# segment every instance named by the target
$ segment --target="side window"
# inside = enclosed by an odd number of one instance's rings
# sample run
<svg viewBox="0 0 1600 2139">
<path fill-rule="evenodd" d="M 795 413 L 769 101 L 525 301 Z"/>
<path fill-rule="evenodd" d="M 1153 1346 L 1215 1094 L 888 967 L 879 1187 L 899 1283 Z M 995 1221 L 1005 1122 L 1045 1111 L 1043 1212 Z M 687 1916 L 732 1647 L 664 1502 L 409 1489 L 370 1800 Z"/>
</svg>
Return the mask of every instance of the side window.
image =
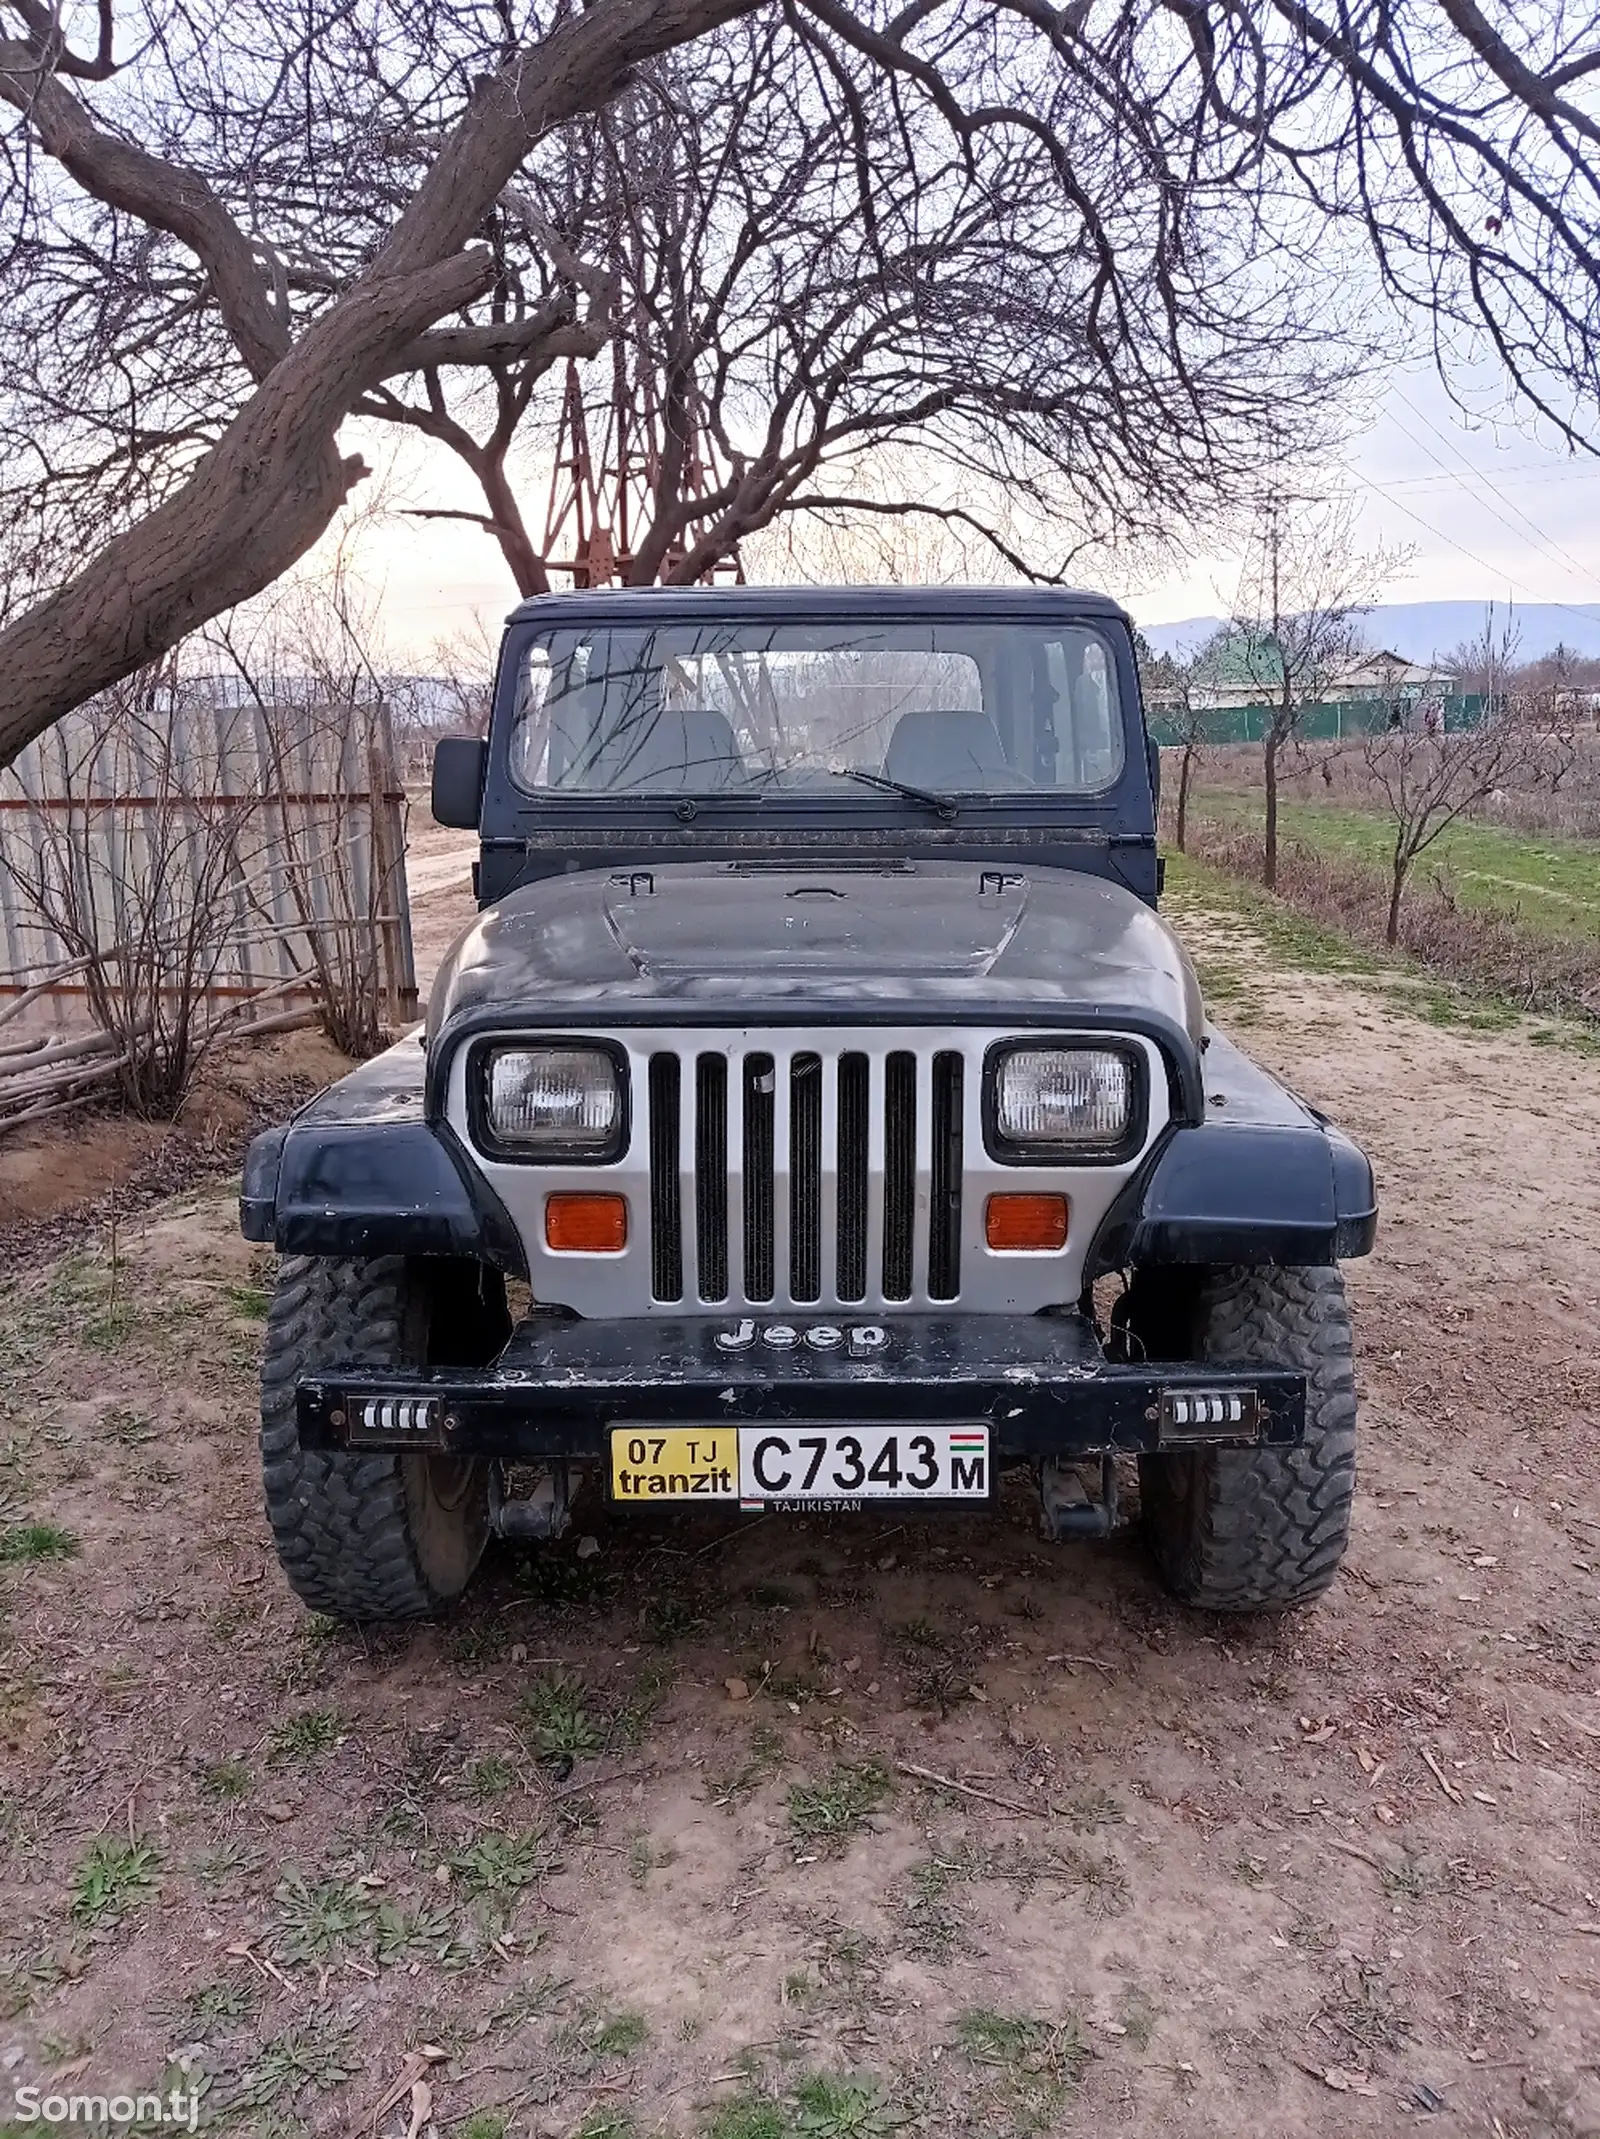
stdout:
<svg viewBox="0 0 1600 2139">
<path fill-rule="evenodd" d="M 1081 785 L 1097 789 L 1113 778 L 1120 765 L 1120 729 L 1113 726 L 1114 684 L 1105 643 L 1086 635 L 1078 641 L 1079 661 L 1073 692 L 1075 730 L 1078 740 Z"/>
<path fill-rule="evenodd" d="M 1035 774 L 1042 785 L 1091 793 L 1112 783 L 1122 766 L 1123 738 L 1115 675 L 1109 650 L 1096 633 L 1075 630 L 1046 643 L 1045 658 L 1049 729 L 1040 739 L 1040 763 Z M 1054 762 L 1049 760 L 1053 740 Z"/>
<path fill-rule="evenodd" d="M 512 742 L 513 776 L 522 785 L 544 785 L 551 779 L 549 704 L 552 665 L 548 649 L 536 645 L 526 652 L 519 667 Z"/>
</svg>

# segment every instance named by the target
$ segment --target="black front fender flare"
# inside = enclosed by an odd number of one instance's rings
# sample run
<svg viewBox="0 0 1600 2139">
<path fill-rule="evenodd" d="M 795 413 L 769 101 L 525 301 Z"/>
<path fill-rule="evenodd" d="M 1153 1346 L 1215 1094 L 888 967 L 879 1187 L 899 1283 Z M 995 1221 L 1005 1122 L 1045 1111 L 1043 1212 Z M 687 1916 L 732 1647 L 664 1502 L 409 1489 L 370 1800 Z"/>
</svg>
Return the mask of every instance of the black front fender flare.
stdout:
<svg viewBox="0 0 1600 2139">
<path fill-rule="evenodd" d="M 1376 1234 L 1377 1208 L 1371 1165 L 1358 1147 L 1334 1127 L 1310 1119 L 1303 1125 L 1208 1123 L 1174 1132 L 1106 1216 L 1090 1254 L 1086 1273 L 1092 1277 L 1115 1269 L 1165 1264 L 1320 1266 L 1370 1252 Z"/>
<path fill-rule="evenodd" d="M 464 1158 L 450 1130 L 408 1121 L 367 1123 L 318 1122 L 313 1112 L 285 1128 L 270 1129 L 252 1143 L 245 1163 L 240 1210 L 244 1237 L 275 1246 L 280 1253 L 346 1258 L 393 1254 L 471 1258 L 519 1276 L 527 1275 L 519 1234 L 501 1201 Z"/>
</svg>

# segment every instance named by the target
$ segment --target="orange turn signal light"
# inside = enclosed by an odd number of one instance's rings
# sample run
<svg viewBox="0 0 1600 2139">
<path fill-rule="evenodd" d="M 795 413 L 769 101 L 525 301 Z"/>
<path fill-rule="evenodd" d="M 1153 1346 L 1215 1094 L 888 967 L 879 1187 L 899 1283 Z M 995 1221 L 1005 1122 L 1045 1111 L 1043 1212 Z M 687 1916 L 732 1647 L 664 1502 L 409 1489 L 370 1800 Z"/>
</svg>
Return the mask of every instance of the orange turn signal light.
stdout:
<svg viewBox="0 0 1600 2139">
<path fill-rule="evenodd" d="M 562 1192 L 547 1195 L 544 1233 L 549 1249 L 562 1252 L 617 1253 L 627 1248 L 628 1218 L 626 1198 L 614 1193 Z"/>
<path fill-rule="evenodd" d="M 1068 1232 L 1069 1202 L 1065 1195 L 1037 1193 L 1001 1193 L 988 1197 L 985 1220 L 986 1240 L 990 1249 L 1000 1251 L 1054 1251 L 1065 1247 Z"/>
</svg>

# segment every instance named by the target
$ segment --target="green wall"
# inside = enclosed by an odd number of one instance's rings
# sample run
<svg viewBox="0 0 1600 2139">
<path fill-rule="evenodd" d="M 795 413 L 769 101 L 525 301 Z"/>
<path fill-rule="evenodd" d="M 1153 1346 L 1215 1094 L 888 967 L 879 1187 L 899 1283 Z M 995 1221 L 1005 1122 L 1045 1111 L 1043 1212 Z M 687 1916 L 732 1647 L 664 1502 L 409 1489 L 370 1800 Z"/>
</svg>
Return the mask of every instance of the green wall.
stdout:
<svg viewBox="0 0 1600 2139">
<path fill-rule="evenodd" d="M 1333 740 L 1380 731 L 1388 725 L 1391 708 L 1389 701 L 1372 700 L 1316 705 L 1306 710 L 1295 732 L 1305 740 Z M 1254 705 L 1214 708 L 1205 714 L 1201 741 L 1222 745 L 1260 741 L 1270 708 Z M 1481 720 L 1487 699 L 1481 693 L 1445 697 L 1443 702 L 1447 732 L 1473 726 Z M 1161 747 L 1173 747 L 1181 741 L 1180 732 L 1170 716 L 1154 712 L 1149 719 L 1150 732 Z"/>
</svg>

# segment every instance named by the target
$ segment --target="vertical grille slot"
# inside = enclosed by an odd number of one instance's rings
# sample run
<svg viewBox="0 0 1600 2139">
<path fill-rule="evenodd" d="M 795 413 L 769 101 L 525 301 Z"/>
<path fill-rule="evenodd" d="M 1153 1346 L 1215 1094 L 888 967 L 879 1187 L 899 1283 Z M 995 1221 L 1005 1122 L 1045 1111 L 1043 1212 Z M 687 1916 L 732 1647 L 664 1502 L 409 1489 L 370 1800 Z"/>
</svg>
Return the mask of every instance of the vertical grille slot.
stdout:
<svg viewBox="0 0 1600 2139">
<path fill-rule="evenodd" d="M 790 1074 L 790 1293 L 795 1301 L 814 1302 L 821 1297 L 822 1137 L 823 1076 L 821 1055 L 807 1052 L 794 1056 Z"/>
<path fill-rule="evenodd" d="M 695 1175 L 697 1226 L 697 1272 L 700 1297 L 707 1302 L 723 1301 L 728 1297 L 728 1180 L 727 1176 L 728 1066 L 724 1056 L 701 1055 L 696 1062 Z"/>
<path fill-rule="evenodd" d="M 648 1072 L 652 1290 L 655 1300 L 671 1302 L 683 1298 L 683 1250 L 679 1145 L 680 1067 L 677 1056 L 660 1052 L 651 1057 Z"/>
<path fill-rule="evenodd" d="M 869 1063 L 864 1053 L 843 1053 L 838 1062 L 837 1237 L 837 1287 L 841 1301 L 861 1300 L 866 1296 L 869 1175 Z"/>
<path fill-rule="evenodd" d="M 755 1303 L 772 1300 L 775 1286 L 774 1209 L 775 1064 L 772 1055 L 758 1054 L 745 1057 L 743 1094 L 744 1296 Z"/>
<path fill-rule="evenodd" d="M 887 1056 L 884 1099 L 884 1183 L 883 1294 L 889 1300 L 907 1300 L 912 1293 L 916 1192 L 916 1057 L 908 1052 L 895 1052 Z"/>
<path fill-rule="evenodd" d="M 959 1297 L 961 1272 L 963 1130 L 963 1059 L 957 1052 L 940 1052 L 933 1060 L 929 1262 L 928 1291 L 933 1300 L 951 1300 Z"/>
</svg>

